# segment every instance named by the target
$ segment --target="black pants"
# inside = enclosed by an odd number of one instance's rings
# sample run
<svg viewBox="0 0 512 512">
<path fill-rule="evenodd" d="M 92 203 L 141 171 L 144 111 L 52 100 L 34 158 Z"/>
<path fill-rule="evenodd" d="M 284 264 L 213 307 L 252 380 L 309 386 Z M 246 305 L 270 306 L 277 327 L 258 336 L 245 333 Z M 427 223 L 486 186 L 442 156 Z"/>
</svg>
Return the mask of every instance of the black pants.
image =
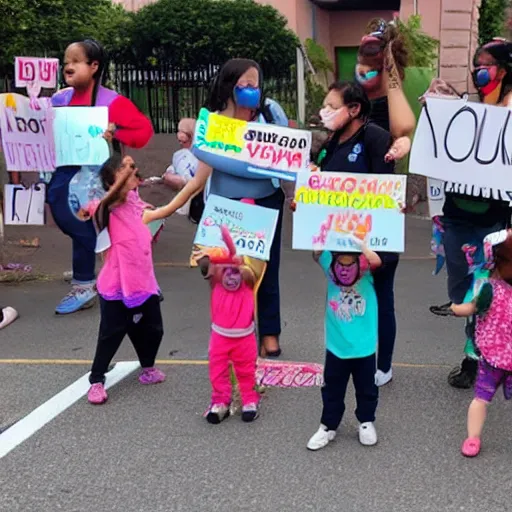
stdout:
<svg viewBox="0 0 512 512">
<path fill-rule="evenodd" d="M 97 346 L 89 380 L 91 384 L 105 382 L 105 374 L 124 337 L 128 334 L 138 356 L 142 368 L 153 367 L 163 335 L 163 327 L 159 296 L 153 295 L 140 306 L 135 308 L 127 308 L 122 301 L 107 301 L 100 297 L 101 318 Z"/>
<path fill-rule="evenodd" d="M 327 350 L 324 371 L 324 385 L 322 389 L 323 409 L 321 423 L 326 426 L 328 430 L 336 430 L 341 422 L 345 409 L 344 400 L 349 379 L 352 374 L 356 395 L 357 407 L 355 413 L 357 418 L 360 423 L 375 421 L 375 414 L 378 402 L 378 389 L 375 383 L 376 359 L 375 354 L 367 357 L 354 359 L 340 359 Z"/>
</svg>

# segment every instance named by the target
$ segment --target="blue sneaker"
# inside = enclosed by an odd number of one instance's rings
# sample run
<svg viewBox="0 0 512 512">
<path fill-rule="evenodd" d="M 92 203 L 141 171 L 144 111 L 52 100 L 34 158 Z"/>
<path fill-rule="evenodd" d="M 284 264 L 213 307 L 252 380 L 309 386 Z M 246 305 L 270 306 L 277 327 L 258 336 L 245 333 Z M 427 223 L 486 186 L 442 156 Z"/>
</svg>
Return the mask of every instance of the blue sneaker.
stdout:
<svg viewBox="0 0 512 512">
<path fill-rule="evenodd" d="M 80 310 L 89 308 L 94 305 L 97 294 L 97 292 L 94 284 L 73 284 L 71 290 L 62 300 L 55 310 L 56 314 L 70 314 Z"/>
</svg>

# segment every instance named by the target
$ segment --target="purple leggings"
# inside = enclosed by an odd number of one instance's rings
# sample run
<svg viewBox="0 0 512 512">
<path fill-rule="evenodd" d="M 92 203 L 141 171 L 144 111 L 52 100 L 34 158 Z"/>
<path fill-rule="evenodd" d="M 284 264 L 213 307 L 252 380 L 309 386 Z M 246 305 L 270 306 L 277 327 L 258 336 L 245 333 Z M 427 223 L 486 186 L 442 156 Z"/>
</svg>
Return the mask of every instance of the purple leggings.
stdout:
<svg viewBox="0 0 512 512">
<path fill-rule="evenodd" d="M 502 385 L 505 399 L 508 400 L 512 398 L 512 372 L 493 367 L 483 359 L 480 359 L 478 367 L 478 372 L 474 390 L 475 398 L 490 403 L 492 400 L 498 388 Z"/>
</svg>

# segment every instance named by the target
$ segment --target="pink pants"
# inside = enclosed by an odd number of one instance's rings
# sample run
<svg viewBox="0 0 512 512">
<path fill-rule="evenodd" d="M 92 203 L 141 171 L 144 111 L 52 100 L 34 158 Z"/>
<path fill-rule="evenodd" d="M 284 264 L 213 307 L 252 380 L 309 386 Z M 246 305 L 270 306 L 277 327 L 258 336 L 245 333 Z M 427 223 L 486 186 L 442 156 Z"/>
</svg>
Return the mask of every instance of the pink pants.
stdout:
<svg viewBox="0 0 512 512">
<path fill-rule="evenodd" d="M 253 403 L 259 403 L 260 398 L 259 394 L 255 389 L 256 383 L 257 341 L 254 333 L 240 338 L 229 338 L 212 331 L 210 339 L 209 352 L 209 373 L 212 390 L 212 404 L 219 404 L 230 405 L 232 398 L 232 387 L 230 377 L 230 363 L 232 363 L 239 386 L 243 406 Z"/>
</svg>

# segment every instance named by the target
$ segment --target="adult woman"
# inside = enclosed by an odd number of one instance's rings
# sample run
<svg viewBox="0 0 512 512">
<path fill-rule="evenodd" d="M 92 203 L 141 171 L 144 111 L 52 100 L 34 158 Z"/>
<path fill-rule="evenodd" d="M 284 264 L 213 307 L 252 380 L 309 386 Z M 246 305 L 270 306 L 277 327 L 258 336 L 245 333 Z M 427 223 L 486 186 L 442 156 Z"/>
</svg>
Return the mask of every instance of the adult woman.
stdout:
<svg viewBox="0 0 512 512">
<path fill-rule="evenodd" d="M 232 199 L 250 198 L 255 200 L 256 205 L 279 210 L 278 222 L 265 275 L 258 291 L 258 325 L 261 342 L 261 351 L 263 356 L 278 357 L 281 352 L 278 339 L 281 331 L 279 279 L 279 270 L 281 243 L 281 236 L 284 195 L 277 181 L 264 176 L 246 172 L 238 172 L 228 167 L 221 169 L 213 169 L 200 161 L 196 174 L 177 195 L 165 210 L 168 216 L 185 204 L 188 199 L 201 191 L 210 177 L 210 193 Z M 225 116 L 246 121 L 252 121 L 256 119 L 265 104 L 262 99 L 263 79 L 259 65 L 250 59 L 230 59 L 221 69 L 212 86 L 209 98 L 205 106 L 212 112 L 217 112 Z"/>
<path fill-rule="evenodd" d="M 379 126 L 368 121 L 371 110 L 371 103 L 362 86 L 354 82 L 344 82 L 331 85 L 324 101 L 324 107 L 321 111 L 322 122 L 326 128 L 334 132 L 327 148 L 327 152 L 321 163 L 321 171 L 326 172 L 373 173 L 384 174 L 394 173 L 394 163 L 387 157 L 392 141 L 390 133 Z M 379 344 L 376 380 L 377 385 L 384 385 L 392 379 L 391 361 L 396 331 L 396 325 L 394 307 L 394 278 L 399 256 L 393 253 L 379 253 L 383 264 L 374 274 L 374 282 L 378 303 L 378 316 Z"/>
</svg>

